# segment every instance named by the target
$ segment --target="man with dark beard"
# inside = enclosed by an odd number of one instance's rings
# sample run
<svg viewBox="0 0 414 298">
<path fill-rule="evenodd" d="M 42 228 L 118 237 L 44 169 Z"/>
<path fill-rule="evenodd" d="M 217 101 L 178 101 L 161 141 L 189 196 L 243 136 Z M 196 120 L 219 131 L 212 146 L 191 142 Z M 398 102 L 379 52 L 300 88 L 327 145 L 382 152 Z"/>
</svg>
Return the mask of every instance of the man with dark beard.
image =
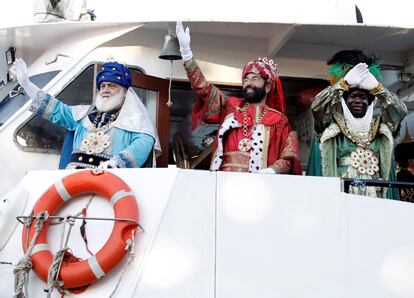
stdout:
<svg viewBox="0 0 414 298">
<path fill-rule="evenodd" d="M 22 59 L 16 59 L 14 66 L 18 81 L 33 100 L 29 109 L 39 116 L 64 127 L 69 131 L 74 132 L 73 147 L 67 168 L 98 168 L 102 169 L 113 168 L 124 168 L 141 167 L 147 160 L 154 148 L 157 153 L 161 153 L 157 133 L 146 109 L 138 96 L 131 87 L 131 73 L 127 67 L 114 61 L 105 63 L 98 69 L 96 78 L 97 94 L 95 99 L 91 106 L 68 106 L 40 89 L 29 80 L 26 64 Z"/>
<path fill-rule="evenodd" d="M 337 53 L 328 61 L 328 65 L 332 65 L 329 72 L 332 85 L 326 88 L 316 95 L 311 107 L 314 117 L 314 126 L 318 141 L 313 144 L 307 171 L 307 175 L 316 175 L 349 178 L 355 178 L 394 181 L 395 177 L 394 165 L 392 153 L 393 147 L 393 137 L 398 131 L 399 124 L 406 114 L 407 110 L 403 102 L 380 83 L 381 77 L 378 58 L 374 56 L 368 56 L 359 50 L 345 50 Z M 398 199 L 398 195 L 395 191 L 373 187 L 351 188 L 350 192 L 373 197 L 385 197 Z"/>
<path fill-rule="evenodd" d="M 285 110 L 284 97 L 280 80 L 277 74 L 277 66 L 272 60 L 265 58 L 258 58 L 246 64 L 242 72 L 243 98 L 226 96 L 216 87 L 207 82 L 193 57 L 190 47 L 190 38 L 189 29 L 184 30 L 181 22 L 177 22 L 176 32 L 180 45 L 180 49 L 184 62 L 184 66 L 193 89 L 197 94 L 197 100 L 193 108 L 192 115 L 193 129 L 201 122 L 220 124 L 215 143 L 210 170 L 271 173 L 282 174 L 288 173 L 301 174 L 301 169 L 299 159 L 299 147 L 296 133 L 291 130 L 288 120 L 284 114 Z"/>
</svg>

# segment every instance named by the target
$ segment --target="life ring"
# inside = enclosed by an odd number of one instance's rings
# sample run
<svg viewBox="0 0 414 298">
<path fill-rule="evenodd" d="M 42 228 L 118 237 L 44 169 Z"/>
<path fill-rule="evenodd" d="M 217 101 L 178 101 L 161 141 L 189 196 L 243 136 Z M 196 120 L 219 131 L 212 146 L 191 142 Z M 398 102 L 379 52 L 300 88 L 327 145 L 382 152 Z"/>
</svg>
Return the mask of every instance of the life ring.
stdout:
<svg viewBox="0 0 414 298">
<path fill-rule="evenodd" d="M 113 206 L 115 218 L 129 219 L 138 222 L 139 217 L 137 203 L 134 194 L 126 183 L 117 176 L 108 172 L 99 172 L 87 170 L 75 173 L 67 176 L 55 183 L 46 190 L 35 204 L 31 213 L 35 216 L 45 210 L 52 216 L 67 200 L 79 195 L 89 193 L 95 193 L 109 200 Z M 136 231 L 137 227 L 134 223 L 127 221 L 115 221 L 110 237 L 102 248 L 93 256 L 85 260 L 67 263 L 63 262 L 58 279 L 63 281 L 63 287 L 69 289 L 88 285 L 102 277 L 119 263 L 126 253 L 125 249 L 127 241 Z M 53 256 L 48 247 L 47 236 L 49 221 L 45 222 L 32 251 L 31 257 L 33 269 L 42 280 L 47 282 L 49 268 L 53 260 Z M 27 247 L 34 235 L 35 227 L 34 221 L 28 229 L 23 228 L 22 240 L 24 252 Z"/>
</svg>

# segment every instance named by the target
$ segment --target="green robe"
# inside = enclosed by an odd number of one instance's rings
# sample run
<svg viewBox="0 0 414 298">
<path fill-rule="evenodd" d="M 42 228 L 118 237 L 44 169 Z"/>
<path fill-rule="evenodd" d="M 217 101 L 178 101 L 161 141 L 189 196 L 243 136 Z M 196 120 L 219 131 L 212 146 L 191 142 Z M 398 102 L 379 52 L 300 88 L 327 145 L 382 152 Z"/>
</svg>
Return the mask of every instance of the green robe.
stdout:
<svg viewBox="0 0 414 298">
<path fill-rule="evenodd" d="M 313 141 L 306 175 L 340 177 L 368 179 L 379 179 L 391 181 L 396 181 L 393 157 L 393 136 L 396 132 L 402 119 L 406 116 L 407 110 L 403 102 L 394 94 L 383 87 L 380 91 L 375 94 L 376 100 L 376 111 L 381 111 L 373 117 L 368 135 L 362 137 L 348 130 L 342 111 L 341 101 L 343 90 L 339 83 L 322 90 L 315 98 L 312 104 L 312 109 L 314 117 L 314 127 L 316 135 Z M 351 166 L 352 161 L 351 154 L 359 148 L 368 149 L 378 160 L 379 171 L 371 175 L 361 173 Z M 399 200 L 398 192 L 394 189 L 387 190 L 374 187 L 366 187 L 361 189 L 351 188 L 351 192 L 377 197 L 386 197 Z"/>
</svg>

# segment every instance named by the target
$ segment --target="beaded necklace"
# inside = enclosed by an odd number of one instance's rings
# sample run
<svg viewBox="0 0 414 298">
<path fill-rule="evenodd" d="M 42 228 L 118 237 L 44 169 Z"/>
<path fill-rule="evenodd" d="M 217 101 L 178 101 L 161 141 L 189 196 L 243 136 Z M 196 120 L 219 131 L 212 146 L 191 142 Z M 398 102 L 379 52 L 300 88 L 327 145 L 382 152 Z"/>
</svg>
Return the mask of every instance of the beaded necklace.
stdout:
<svg viewBox="0 0 414 298">
<path fill-rule="evenodd" d="M 247 123 L 249 118 L 247 114 L 247 112 L 249 104 L 247 102 L 242 109 L 243 120 L 242 127 L 243 139 L 239 141 L 238 146 L 239 150 L 243 152 L 246 152 L 252 148 L 252 143 L 251 136 L 250 134 L 249 136 Z M 255 124 L 260 124 L 268 110 L 268 106 L 266 104 L 258 120 Z"/>
<path fill-rule="evenodd" d="M 119 112 L 112 114 L 110 118 L 106 124 L 101 126 L 102 127 L 97 127 L 100 119 L 101 119 L 103 114 L 102 112 L 98 112 L 92 124 L 94 128 L 87 134 L 85 138 L 82 142 L 80 148 L 81 151 L 89 155 L 102 153 L 106 148 L 108 148 L 112 140 L 109 136 L 105 134 L 109 129 L 113 121 L 115 121 L 118 116 Z"/>
</svg>

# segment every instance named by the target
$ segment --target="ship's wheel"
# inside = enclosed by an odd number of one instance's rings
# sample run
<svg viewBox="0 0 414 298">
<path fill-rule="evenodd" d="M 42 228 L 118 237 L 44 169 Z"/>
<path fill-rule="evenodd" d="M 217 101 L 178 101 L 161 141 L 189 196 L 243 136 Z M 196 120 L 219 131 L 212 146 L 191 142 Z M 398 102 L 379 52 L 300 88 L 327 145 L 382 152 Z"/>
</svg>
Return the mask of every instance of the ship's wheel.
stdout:
<svg viewBox="0 0 414 298">
<path fill-rule="evenodd" d="M 188 169 L 192 168 L 191 167 L 191 163 L 186 146 L 184 144 L 183 138 L 181 134 L 179 133 L 175 133 L 173 137 L 172 146 L 173 144 L 173 156 L 176 163 L 179 168 Z"/>
</svg>

